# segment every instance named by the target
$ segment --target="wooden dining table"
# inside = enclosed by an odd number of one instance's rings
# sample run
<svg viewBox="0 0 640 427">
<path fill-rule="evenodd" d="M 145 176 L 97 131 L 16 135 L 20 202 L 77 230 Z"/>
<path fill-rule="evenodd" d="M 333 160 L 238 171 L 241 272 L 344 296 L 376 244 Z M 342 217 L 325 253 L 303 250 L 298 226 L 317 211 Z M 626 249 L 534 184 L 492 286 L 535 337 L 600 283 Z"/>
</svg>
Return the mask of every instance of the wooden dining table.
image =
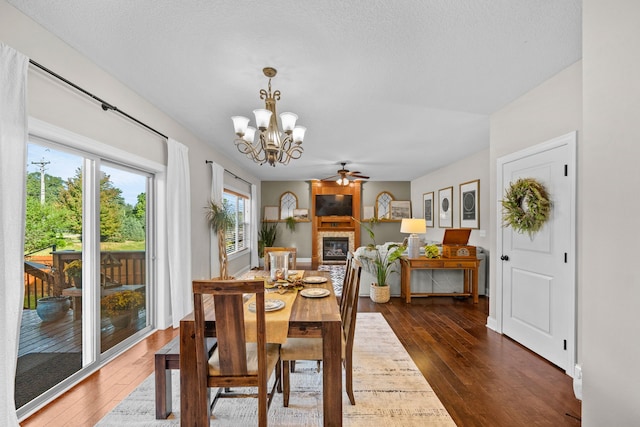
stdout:
<svg viewBox="0 0 640 427">
<path fill-rule="evenodd" d="M 288 337 L 323 337 L 323 418 L 324 426 L 342 426 L 342 406 L 341 319 L 329 272 L 307 270 L 302 277 L 321 276 L 328 278 L 324 284 L 305 284 L 305 288 L 313 287 L 324 288 L 330 290 L 330 295 L 322 298 L 307 298 L 298 293 L 294 302 L 289 320 Z M 209 426 L 209 393 L 207 389 L 200 389 L 196 370 L 195 349 L 195 326 L 193 312 L 183 318 L 180 323 L 180 384 L 181 400 L 180 417 L 182 426 Z M 215 311 L 211 302 L 206 308 L 206 329 L 208 335 L 215 336 Z M 244 275 L 245 279 L 254 277 L 253 271 Z"/>
</svg>

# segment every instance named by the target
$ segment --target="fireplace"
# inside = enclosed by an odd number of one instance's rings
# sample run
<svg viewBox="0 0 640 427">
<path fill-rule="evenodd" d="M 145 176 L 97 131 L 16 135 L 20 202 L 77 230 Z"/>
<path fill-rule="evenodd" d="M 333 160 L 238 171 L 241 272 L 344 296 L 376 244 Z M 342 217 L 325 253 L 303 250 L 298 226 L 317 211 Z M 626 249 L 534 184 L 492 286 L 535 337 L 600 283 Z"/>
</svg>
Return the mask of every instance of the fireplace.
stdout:
<svg viewBox="0 0 640 427">
<path fill-rule="evenodd" d="M 322 252 L 322 259 L 329 261 L 342 261 L 346 260 L 347 254 L 349 250 L 349 237 L 338 237 L 332 236 L 330 237 L 323 237 Z"/>
</svg>

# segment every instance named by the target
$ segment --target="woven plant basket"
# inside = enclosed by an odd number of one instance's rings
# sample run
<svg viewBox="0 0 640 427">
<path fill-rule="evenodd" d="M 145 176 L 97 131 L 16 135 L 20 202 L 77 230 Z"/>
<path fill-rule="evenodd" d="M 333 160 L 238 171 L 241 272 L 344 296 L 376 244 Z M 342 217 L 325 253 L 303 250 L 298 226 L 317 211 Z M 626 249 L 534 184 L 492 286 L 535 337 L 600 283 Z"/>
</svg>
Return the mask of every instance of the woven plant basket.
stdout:
<svg viewBox="0 0 640 427">
<path fill-rule="evenodd" d="M 378 286 L 373 283 L 370 286 L 370 297 L 373 302 L 378 303 L 387 303 L 390 299 L 390 286 Z"/>
</svg>

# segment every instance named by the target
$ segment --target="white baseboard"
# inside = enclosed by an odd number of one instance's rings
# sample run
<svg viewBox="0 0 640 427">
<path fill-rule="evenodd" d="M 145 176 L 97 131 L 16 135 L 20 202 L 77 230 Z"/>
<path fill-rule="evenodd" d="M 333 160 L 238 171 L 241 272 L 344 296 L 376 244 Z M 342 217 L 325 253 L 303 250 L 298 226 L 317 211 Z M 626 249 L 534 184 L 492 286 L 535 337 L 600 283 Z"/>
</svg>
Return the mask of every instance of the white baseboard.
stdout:
<svg viewBox="0 0 640 427">
<path fill-rule="evenodd" d="M 582 400 L 582 371 L 581 366 L 580 364 L 576 364 L 574 369 L 573 386 L 574 394 L 577 399 Z"/>
<path fill-rule="evenodd" d="M 486 327 L 492 330 L 497 332 L 497 323 L 496 319 L 489 316 L 487 318 L 487 322 Z"/>
</svg>

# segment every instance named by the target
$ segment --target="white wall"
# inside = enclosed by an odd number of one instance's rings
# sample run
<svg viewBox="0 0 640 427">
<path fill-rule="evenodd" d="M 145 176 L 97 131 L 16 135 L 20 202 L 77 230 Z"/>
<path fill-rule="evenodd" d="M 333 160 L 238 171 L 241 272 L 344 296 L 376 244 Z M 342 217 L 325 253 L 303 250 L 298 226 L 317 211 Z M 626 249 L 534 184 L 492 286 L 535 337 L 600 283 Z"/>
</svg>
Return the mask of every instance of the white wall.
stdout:
<svg viewBox="0 0 640 427">
<path fill-rule="evenodd" d="M 490 198 L 489 202 L 490 212 L 490 225 L 492 264 L 490 268 L 490 321 L 495 322 L 496 315 L 495 298 L 495 272 L 500 266 L 500 255 L 496 251 L 496 231 L 497 217 L 500 213 L 498 206 L 503 194 L 496 194 L 496 161 L 500 157 L 549 140 L 578 129 L 578 152 L 580 152 L 582 143 L 582 63 L 579 61 L 517 99 L 490 117 Z M 578 218 L 578 236 L 580 236 L 580 212 Z M 578 165 L 578 181 L 580 181 L 581 171 Z M 580 250 L 578 250 L 578 265 L 580 265 Z M 578 295 L 578 308 L 581 292 L 579 288 Z M 578 272 L 578 285 L 581 279 Z M 580 334 L 578 330 L 578 344 Z"/>
<path fill-rule="evenodd" d="M 491 235 L 489 231 L 492 223 L 489 213 L 489 197 L 490 193 L 489 178 L 489 149 L 485 149 L 464 159 L 411 181 L 411 196 L 413 217 L 424 218 L 423 193 L 434 192 L 434 228 L 429 228 L 425 237 L 427 240 L 442 241 L 445 229 L 438 227 L 438 190 L 447 187 L 453 186 L 453 228 L 460 228 L 460 199 L 459 184 L 478 179 L 480 180 L 480 195 L 479 199 L 480 215 L 480 230 L 472 230 L 469 240 L 470 245 L 479 246 L 489 249 Z"/>
<path fill-rule="evenodd" d="M 204 211 L 210 196 L 211 170 L 204 160 L 213 160 L 240 177 L 256 184 L 260 194 L 260 182 L 231 161 L 213 150 L 205 141 L 201 141 L 179 124 L 92 63 L 86 58 L 4 1 L 0 0 L 0 41 L 23 53 L 27 56 L 159 131 L 181 142 L 189 147 L 191 175 L 192 223 L 192 274 L 194 279 L 211 277 L 209 257 L 210 251 L 209 233 Z M 28 78 L 28 115 L 142 157 L 166 165 L 166 144 L 162 138 L 114 112 L 104 112 L 99 104 L 31 66 Z"/>
<path fill-rule="evenodd" d="M 582 425 L 586 427 L 605 426 L 640 426 L 640 319 L 638 304 L 640 300 L 640 275 L 635 267 L 638 262 L 637 239 L 640 202 L 634 191 L 640 186 L 638 162 L 640 155 L 640 39 L 640 2 L 632 0 L 584 0 L 583 5 L 584 132 L 584 139 L 581 154 L 580 208 L 582 212 L 582 248 L 581 279 L 583 323 L 582 343 L 583 395 Z"/>
</svg>

